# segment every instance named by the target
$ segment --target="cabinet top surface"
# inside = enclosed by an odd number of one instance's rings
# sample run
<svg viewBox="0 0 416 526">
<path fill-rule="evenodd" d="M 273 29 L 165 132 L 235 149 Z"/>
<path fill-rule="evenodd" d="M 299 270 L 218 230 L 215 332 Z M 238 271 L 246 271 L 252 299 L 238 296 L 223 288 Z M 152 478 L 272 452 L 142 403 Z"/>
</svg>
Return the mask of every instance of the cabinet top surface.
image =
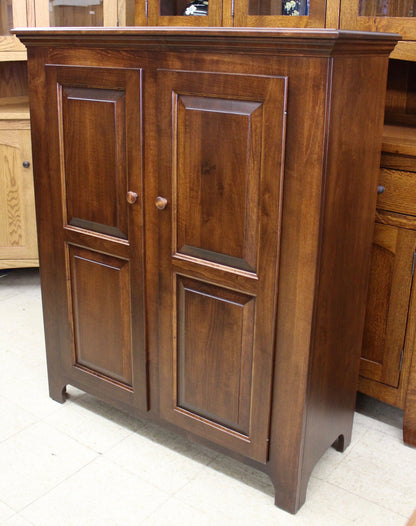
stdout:
<svg viewBox="0 0 416 526">
<path fill-rule="evenodd" d="M 230 28 L 138 27 L 110 28 L 70 28 L 19 28 L 12 30 L 26 46 L 77 47 L 97 47 L 130 49 L 137 48 L 147 48 L 167 50 L 186 50 L 190 47 L 199 49 L 211 46 L 215 47 L 215 51 L 222 49 L 241 49 L 246 52 L 257 53 L 267 50 L 273 50 L 273 53 L 293 51 L 297 53 L 301 50 L 309 53 L 313 50 L 327 54 L 335 50 L 350 53 L 365 53 L 388 54 L 400 38 L 399 34 L 363 32 L 328 29 L 270 28 Z"/>
</svg>

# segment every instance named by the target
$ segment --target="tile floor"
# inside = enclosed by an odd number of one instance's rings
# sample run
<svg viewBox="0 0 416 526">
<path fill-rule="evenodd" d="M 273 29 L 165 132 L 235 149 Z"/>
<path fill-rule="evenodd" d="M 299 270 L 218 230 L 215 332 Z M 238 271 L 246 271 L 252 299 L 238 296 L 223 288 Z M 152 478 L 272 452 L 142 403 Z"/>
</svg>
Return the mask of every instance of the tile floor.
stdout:
<svg viewBox="0 0 416 526">
<path fill-rule="evenodd" d="M 316 467 L 309 483 L 306 503 L 295 517 L 274 507 L 272 486 L 267 476 L 210 450 L 187 442 L 153 425 L 132 418 L 74 388 L 69 388 L 69 398 L 63 406 L 48 398 L 38 271 L 31 269 L 10 271 L 0 271 L 0 525 L 17 526 L 115 526 L 144 525 L 148 526 L 269 525 L 341 526 L 345 525 L 404 526 L 416 506 L 416 449 L 403 445 L 401 437 L 401 411 L 364 397 L 360 397 L 355 416 L 352 444 L 344 454 L 329 449 Z"/>
</svg>

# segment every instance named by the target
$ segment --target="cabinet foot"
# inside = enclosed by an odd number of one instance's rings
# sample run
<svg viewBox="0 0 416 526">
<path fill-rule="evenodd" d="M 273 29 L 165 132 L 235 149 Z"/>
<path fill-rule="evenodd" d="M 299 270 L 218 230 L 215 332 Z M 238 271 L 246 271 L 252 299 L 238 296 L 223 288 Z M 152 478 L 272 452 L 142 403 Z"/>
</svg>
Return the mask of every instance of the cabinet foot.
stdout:
<svg viewBox="0 0 416 526">
<path fill-rule="evenodd" d="M 64 403 L 66 400 L 66 384 L 64 385 L 50 385 L 49 388 L 49 394 L 51 398 L 55 401 L 60 403 Z"/>
<path fill-rule="evenodd" d="M 340 434 L 333 444 L 332 443 L 332 447 L 337 450 L 336 451 L 340 452 L 344 452 L 346 448 L 347 448 L 351 441 L 351 433 L 347 433 L 349 434 Z"/>
</svg>

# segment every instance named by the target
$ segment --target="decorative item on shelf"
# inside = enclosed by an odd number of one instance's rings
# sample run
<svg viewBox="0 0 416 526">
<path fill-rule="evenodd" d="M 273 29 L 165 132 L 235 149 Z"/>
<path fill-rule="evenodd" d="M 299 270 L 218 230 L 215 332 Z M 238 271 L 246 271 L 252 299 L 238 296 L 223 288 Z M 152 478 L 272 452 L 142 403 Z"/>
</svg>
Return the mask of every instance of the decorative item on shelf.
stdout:
<svg viewBox="0 0 416 526">
<path fill-rule="evenodd" d="M 204 16 L 208 15 L 208 0 L 192 0 L 183 11 L 183 15 L 190 16 L 190 15 L 195 16 Z"/>
<path fill-rule="evenodd" d="M 309 0 L 282 0 L 282 14 L 286 16 L 303 16 L 308 15 L 309 11 Z"/>
</svg>

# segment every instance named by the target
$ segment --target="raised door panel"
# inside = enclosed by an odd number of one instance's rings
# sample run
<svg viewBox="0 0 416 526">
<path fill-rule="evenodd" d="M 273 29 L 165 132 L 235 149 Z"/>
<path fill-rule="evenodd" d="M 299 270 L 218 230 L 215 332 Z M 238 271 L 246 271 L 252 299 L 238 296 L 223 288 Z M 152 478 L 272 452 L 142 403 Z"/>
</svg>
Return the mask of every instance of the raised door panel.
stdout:
<svg viewBox="0 0 416 526">
<path fill-rule="evenodd" d="M 1 160 L 0 167 L 0 268 L 19 266 L 19 260 L 22 266 L 37 266 L 38 260 L 35 210 L 34 203 L 33 180 L 29 123 L 28 121 L 0 121 L 0 156 Z"/>
<path fill-rule="evenodd" d="M 125 198 L 126 184 L 125 178 L 126 168 L 125 133 L 125 92 L 116 90 L 70 87 L 62 86 L 62 127 L 64 148 L 63 152 L 65 167 L 65 187 L 68 224 L 89 229 L 123 238 L 127 238 L 127 203 Z"/>
<path fill-rule="evenodd" d="M 125 314 L 131 312 L 131 305 L 129 291 L 129 262 L 120 259 L 79 248 L 70 246 L 69 250 L 71 285 L 71 290 L 75 344 L 73 360 L 74 365 L 104 378 L 119 382 L 128 387 L 132 388 L 132 350 L 130 318 Z"/>
<path fill-rule="evenodd" d="M 69 382 L 95 392 L 99 391 L 117 400 L 147 410 L 147 362 L 144 297 L 145 289 L 143 221 L 142 130 L 141 69 L 51 66 L 47 68 L 50 107 L 49 112 L 50 169 L 53 173 L 54 195 L 61 196 L 61 201 L 53 206 L 59 207 L 63 232 L 56 239 L 63 239 L 63 245 L 56 248 L 64 251 L 72 350 L 63 354 L 62 359 Z"/>
<path fill-rule="evenodd" d="M 397 388 L 399 384 L 402 352 L 404 348 L 412 279 L 412 269 L 414 254 L 416 247 L 416 234 L 412 231 L 386 225 L 376 224 L 374 237 L 367 305 L 360 372 L 361 377 L 369 379 Z"/>
<path fill-rule="evenodd" d="M 164 418 L 186 429 L 262 462 L 267 460 L 276 305 L 285 124 L 287 78 L 275 77 L 159 70 L 158 74 L 160 147 L 159 154 L 159 191 L 165 200 L 159 216 L 161 254 L 161 411 Z"/>
</svg>

